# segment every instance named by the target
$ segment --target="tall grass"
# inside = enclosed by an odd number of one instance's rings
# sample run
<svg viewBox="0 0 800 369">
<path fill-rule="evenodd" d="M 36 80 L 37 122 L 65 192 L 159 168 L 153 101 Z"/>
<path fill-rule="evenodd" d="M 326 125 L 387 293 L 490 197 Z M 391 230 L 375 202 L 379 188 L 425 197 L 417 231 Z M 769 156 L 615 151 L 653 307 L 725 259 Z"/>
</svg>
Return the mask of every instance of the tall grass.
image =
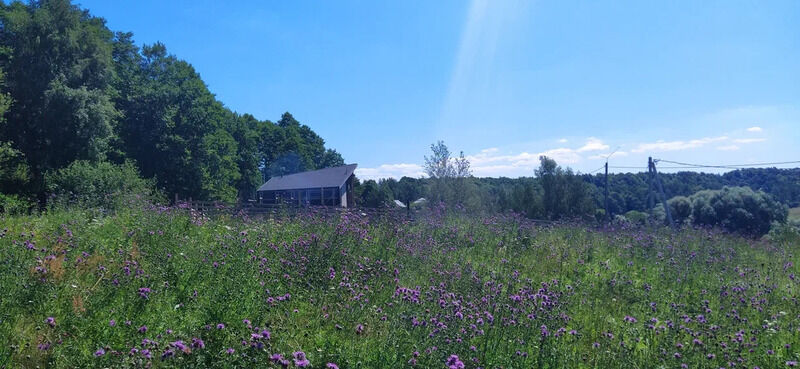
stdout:
<svg viewBox="0 0 800 369">
<path fill-rule="evenodd" d="M 659 229 L 617 228 L 598 229 L 577 225 L 541 226 L 514 216 L 477 217 L 441 211 L 420 219 L 352 212 L 272 218 L 221 217 L 210 219 L 182 208 L 134 207 L 111 214 L 77 210 L 54 211 L 38 217 L 2 217 L 0 232 L 0 367 L 270 367 L 337 364 L 340 368 L 418 367 L 423 368 L 654 368 L 787 367 L 800 358 L 800 313 L 795 260 L 798 239 L 750 240 L 706 230 L 687 230 L 677 233 Z"/>
</svg>

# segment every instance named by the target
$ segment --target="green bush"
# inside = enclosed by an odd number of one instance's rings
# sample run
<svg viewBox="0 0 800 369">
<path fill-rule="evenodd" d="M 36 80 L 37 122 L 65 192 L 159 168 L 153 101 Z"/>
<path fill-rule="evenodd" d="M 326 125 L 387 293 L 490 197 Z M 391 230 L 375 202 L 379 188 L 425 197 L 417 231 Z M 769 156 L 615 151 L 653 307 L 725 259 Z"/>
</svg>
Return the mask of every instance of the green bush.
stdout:
<svg viewBox="0 0 800 369">
<path fill-rule="evenodd" d="M 647 222 L 648 216 L 646 213 L 634 210 L 630 210 L 632 211 L 629 211 L 624 215 L 627 220 L 633 223 L 643 225 Z"/>
<path fill-rule="evenodd" d="M 668 200 L 667 203 L 670 209 L 673 220 L 678 224 L 682 224 L 686 222 L 690 217 L 692 212 L 692 204 L 688 197 L 682 196 L 677 196 Z"/>
<path fill-rule="evenodd" d="M 9 142 L 0 142 L 0 192 L 5 193 L 17 193 L 21 189 L 26 188 L 29 183 L 31 175 L 30 168 L 27 163 L 23 154 L 19 151 L 13 148 Z"/>
<path fill-rule="evenodd" d="M 75 161 L 67 167 L 46 175 L 47 190 L 50 195 L 49 204 L 64 206 L 77 205 L 83 207 L 114 209 L 118 206 L 130 203 L 130 201 L 143 200 L 155 201 L 160 199 L 160 195 L 154 188 L 154 182 L 140 177 L 137 169 L 130 161 L 120 165 L 104 162 Z"/>
<path fill-rule="evenodd" d="M 5 214 L 14 215 L 25 214 L 29 212 L 35 205 L 35 203 L 29 200 L 24 198 L 17 195 L 12 195 L 4 194 L 0 193 L 0 213 Z"/>
<path fill-rule="evenodd" d="M 730 231 L 759 236 L 768 233 L 772 222 L 785 223 L 787 218 L 788 210 L 786 206 L 776 201 L 770 196 L 760 191 L 754 191 L 748 187 L 725 187 L 721 190 L 709 190 L 699 191 L 690 197 L 692 210 L 692 220 L 694 224 L 706 226 L 718 226 Z"/>
</svg>

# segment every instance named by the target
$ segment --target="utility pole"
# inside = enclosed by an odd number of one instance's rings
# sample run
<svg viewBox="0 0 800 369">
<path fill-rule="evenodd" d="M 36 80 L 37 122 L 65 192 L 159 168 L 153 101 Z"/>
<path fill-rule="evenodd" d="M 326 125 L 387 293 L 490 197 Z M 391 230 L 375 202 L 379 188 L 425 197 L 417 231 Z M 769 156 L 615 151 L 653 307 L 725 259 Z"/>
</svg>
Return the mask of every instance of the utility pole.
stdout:
<svg viewBox="0 0 800 369">
<path fill-rule="evenodd" d="M 609 211 L 608 187 L 608 161 L 606 161 L 605 166 L 605 186 L 604 190 L 605 204 L 605 212 L 606 218 L 607 220 L 611 220 L 611 215 Z"/>
<path fill-rule="evenodd" d="M 613 152 L 606 157 L 605 167 L 605 179 L 604 177 L 605 183 L 604 189 L 605 205 L 605 214 L 608 221 L 612 220 L 609 205 L 608 190 L 609 186 L 608 181 L 608 164 L 609 158 L 615 154 L 621 147 L 617 147 Z"/>
<path fill-rule="evenodd" d="M 654 206 L 654 197 L 652 169 L 652 160 L 650 157 L 648 160 L 648 172 L 647 177 L 648 189 L 646 203 L 649 215 L 652 215 L 652 210 Z"/>
<path fill-rule="evenodd" d="M 655 179 L 656 184 L 661 196 L 661 200 L 665 211 L 666 217 L 671 227 L 674 229 L 676 228 L 675 224 L 672 218 L 670 209 L 667 203 L 667 200 L 663 190 L 663 186 L 659 176 L 654 162 L 650 156 L 648 159 L 648 164 L 652 171 L 652 174 Z"/>
</svg>

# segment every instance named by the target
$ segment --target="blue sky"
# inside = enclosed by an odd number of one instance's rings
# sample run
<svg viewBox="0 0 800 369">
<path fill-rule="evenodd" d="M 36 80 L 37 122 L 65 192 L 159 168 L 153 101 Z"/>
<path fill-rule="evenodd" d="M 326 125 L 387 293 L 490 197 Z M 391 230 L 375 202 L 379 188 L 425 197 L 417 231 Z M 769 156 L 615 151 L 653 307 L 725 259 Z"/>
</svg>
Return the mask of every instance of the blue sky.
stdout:
<svg viewBox="0 0 800 369">
<path fill-rule="evenodd" d="M 140 45 L 163 41 L 169 52 L 191 63 L 222 102 L 235 111 L 274 121 L 286 110 L 311 127 L 350 162 L 359 163 L 359 177 L 418 176 L 431 143 L 443 139 L 453 152 L 465 151 L 477 176 L 531 176 L 542 153 L 584 173 L 602 166 L 606 154 L 618 149 L 610 161 L 612 166 L 646 166 L 647 156 L 690 163 L 733 164 L 800 160 L 800 2 L 796 1 L 517 1 L 513 0 L 433 1 L 152 1 L 78 1 L 95 15 L 104 17 L 112 30 L 131 31 Z"/>
</svg>

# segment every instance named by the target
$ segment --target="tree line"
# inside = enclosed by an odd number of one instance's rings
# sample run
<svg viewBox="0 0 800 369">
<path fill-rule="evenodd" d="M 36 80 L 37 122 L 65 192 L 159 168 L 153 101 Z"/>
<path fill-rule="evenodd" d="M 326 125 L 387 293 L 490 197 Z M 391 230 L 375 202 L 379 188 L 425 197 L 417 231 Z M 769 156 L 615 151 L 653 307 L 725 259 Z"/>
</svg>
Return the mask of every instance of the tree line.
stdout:
<svg viewBox="0 0 800 369">
<path fill-rule="evenodd" d="M 234 112 L 217 99 L 190 63 L 168 53 L 166 46 L 160 43 L 138 47 L 131 32 L 114 32 L 106 27 L 105 21 L 67 0 L 40 0 L 23 3 L 19 1 L 0 5 L 0 130 L 0 192 L 5 199 L 29 199 L 44 203 L 55 182 L 65 193 L 74 190 L 66 184 L 76 184 L 75 173 L 90 175 L 111 171 L 148 178 L 163 194 L 200 199 L 234 201 L 252 197 L 256 187 L 271 176 L 343 164 L 341 154 L 326 147 L 323 138 L 285 112 L 277 122 L 257 120 L 253 115 Z M 58 176 L 66 170 L 71 174 L 64 180 Z M 101 172 L 86 166 L 107 169 Z M 136 177 L 126 180 L 136 182 Z"/>
<path fill-rule="evenodd" d="M 472 176 L 469 162 L 462 153 L 454 157 L 445 144 L 440 141 L 431 146 L 431 155 L 424 157 L 426 178 L 412 178 L 369 180 L 356 183 L 357 204 L 367 207 L 385 207 L 396 206 L 394 200 L 398 200 L 410 211 L 412 206 L 436 206 L 443 203 L 463 208 L 471 212 L 517 212 L 530 218 L 551 220 L 568 219 L 622 220 L 643 223 L 648 222 L 665 223 L 665 210 L 658 200 L 648 205 L 648 173 L 618 173 L 609 175 L 609 214 L 605 214 L 604 175 L 581 174 L 561 166 L 554 160 L 545 156 L 539 158 L 540 164 L 531 177 L 509 178 L 479 178 Z M 694 224 L 700 226 L 719 226 L 728 230 L 751 234 L 765 234 L 774 222 L 783 223 L 787 220 L 787 207 L 800 206 L 800 169 L 763 168 L 759 169 L 742 169 L 720 174 L 690 172 L 664 173 L 660 175 L 671 211 L 678 224 Z M 413 203 L 423 197 L 425 202 Z"/>
</svg>

